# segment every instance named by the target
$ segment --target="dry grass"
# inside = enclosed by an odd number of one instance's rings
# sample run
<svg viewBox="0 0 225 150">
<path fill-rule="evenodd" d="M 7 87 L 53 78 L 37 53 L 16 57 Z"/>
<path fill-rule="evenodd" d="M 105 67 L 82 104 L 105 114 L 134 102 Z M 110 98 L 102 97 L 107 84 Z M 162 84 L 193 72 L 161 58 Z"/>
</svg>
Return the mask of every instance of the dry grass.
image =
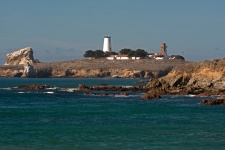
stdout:
<svg viewBox="0 0 225 150">
<path fill-rule="evenodd" d="M 185 62 L 180 60 L 153 60 L 149 59 L 135 60 L 110 60 L 100 59 L 94 60 L 82 59 L 84 60 L 79 60 L 63 61 L 59 62 L 43 63 L 38 63 L 33 66 L 37 69 L 46 68 L 51 68 L 59 70 L 63 70 L 74 69 L 80 70 L 82 69 L 86 70 L 95 69 L 102 69 L 104 70 L 113 69 L 124 70 L 122 69 L 137 70 L 148 70 L 155 71 L 162 70 L 171 69 L 176 66 L 179 66 L 185 64 Z"/>
</svg>

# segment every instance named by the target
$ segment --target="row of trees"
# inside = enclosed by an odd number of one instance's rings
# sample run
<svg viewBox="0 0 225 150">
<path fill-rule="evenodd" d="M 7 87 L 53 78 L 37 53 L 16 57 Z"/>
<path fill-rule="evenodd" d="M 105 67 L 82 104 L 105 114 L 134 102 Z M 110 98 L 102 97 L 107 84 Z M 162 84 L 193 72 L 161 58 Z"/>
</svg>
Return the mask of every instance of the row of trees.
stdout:
<svg viewBox="0 0 225 150">
<path fill-rule="evenodd" d="M 142 49 L 133 50 L 125 48 L 123 49 L 121 49 L 119 53 L 122 54 L 128 55 L 128 57 L 143 57 L 141 58 L 147 57 L 148 54 L 149 53 Z"/>
<path fill-rule="evenodd" d="M 94 50 L 96 51 L 91 50 L 87 50 L 83 56 L 85 57 L 89 57 L 93 58 L 98 59 L 98 58 L 107 57 L 111 55 L 117 55 L 119 54 L 128 55 L 128 57 L 143 57 L 141 58 L 147 57 L 148 54 L 149 53 L 142 49 L 133 50 L 126 48 L 123 49 L 122 49 L 118 52 L 120 53 L 112 52 L 104 52 L 101 50 Z"/>
</svg>

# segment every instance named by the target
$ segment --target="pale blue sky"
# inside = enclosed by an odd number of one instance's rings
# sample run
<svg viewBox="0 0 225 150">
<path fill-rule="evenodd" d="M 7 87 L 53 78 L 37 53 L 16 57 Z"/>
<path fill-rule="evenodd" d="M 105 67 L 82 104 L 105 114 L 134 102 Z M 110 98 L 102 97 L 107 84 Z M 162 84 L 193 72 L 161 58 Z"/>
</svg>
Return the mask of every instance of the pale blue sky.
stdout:
<svg viewBox="0 0 225 150">
<path fill-rule="evenodd" d="M 103 39 L 104 35 L 110 35 L 112 39 L 112 49 L 116 52 L 123 48 L 130 48 L 135 50 L 139 48 L 144 49 L 149 52 L 158 52 L 160 48 L 160 43 L 165 42 L 168 46 L 168 54 L 171 55 L 175 54 L 182 55 L 188 60 L 193 61 L 198 61 L 216 58 L 225 58 L 225 0 L 63 0 L 0 0 L 0 60 L 0 65 L 5 63 L 6 54 L 24 47 L 32 47 L 34 51 L 34 57 L 43 62 L 77 59 L 82 58 L 86 50 L 90 49 L 94 50 L 98 49 L 102 49 Z"/>
</svg>

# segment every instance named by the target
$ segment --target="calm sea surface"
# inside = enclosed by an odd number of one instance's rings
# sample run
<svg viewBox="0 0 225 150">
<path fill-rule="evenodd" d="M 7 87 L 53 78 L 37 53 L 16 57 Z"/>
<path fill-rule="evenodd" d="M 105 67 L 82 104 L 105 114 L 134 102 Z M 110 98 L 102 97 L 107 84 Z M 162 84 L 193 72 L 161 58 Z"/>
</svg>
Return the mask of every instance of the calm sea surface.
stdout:
<svg viewBox="0 0 225 150">
<path fill-rule="evenodd" d="M 81 92 L 72 92 L 68 89 L 62 90 L 48 90 L 30 91 L 13 89 L 9 88 L 25 84 L 46 84 L 54 87 L 71 88 L 76 88 L 78 84 L 93 85 L 103 84 L 128 86 L 137 84 L 138 79 L 31 79 L 9 78 L 0 78 L 0 150 L 87 150 L 91 149 L 95 150 L 114 150 L 128 149 L 132 150 L 153 149 L 178 150 L 182 149 L 225 150 L 225 106 L 208 106 L 200 105 L 199 101 L 204 98 L 189 96 L 163 96 L 162 100 L 143 101 L 139 98 L 142 93 L 132 93 L 127 97 L 122 97 L 118 95 L 105 97 L 85 95 Z"/>
</svg>

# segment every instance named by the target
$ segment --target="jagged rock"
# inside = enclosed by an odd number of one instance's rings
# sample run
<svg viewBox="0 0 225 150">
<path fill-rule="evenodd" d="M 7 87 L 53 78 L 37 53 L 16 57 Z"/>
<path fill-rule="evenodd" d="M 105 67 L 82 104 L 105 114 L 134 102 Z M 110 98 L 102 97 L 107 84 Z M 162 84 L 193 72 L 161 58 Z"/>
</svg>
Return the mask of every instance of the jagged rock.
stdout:
<svg viewBox="0 0 225 150">
<path fill-rule="evenodd" d="M 225 59 L 217 59 L 219 60 L 206 61 L 194 63 L 188 63 L 183 66 L 173 68 L 173 70 L 165 76 L 155 79 L 151 79 L 147 85 L 146 84 L 146 88 L 148 88 L 152 90 L 156 90 L 161 94 L 192 94 L 206 96 L 213 95 L 217 95 L 224 94 L 225 92 Z"/>
<path fill-rule="evenodd" d="M 120 92 L 120 95 L 123 96 L 127 96 L 130 95 L 126 92 Z"/>
<path fill-rule="evenodd" d="M 200 104 L 209 105 L 225 105 L 225 99 L 216 99 L 214 100 L 202 100 L 201 99 Z"/>
<path fill-rule="evenodd" d="M 88 92 L 90 91 L 90 88 L 82 84 L 79 84 L 78 86 L 78 90 Z"/>
<path fill-rule="evenodd" d="M 161 98 L 161 97 L 157 92 L 153 91 L 148 91 L 147 93 L 142 96 L 141 97 L 142 100 L 146 100 L 157 99 Z"/>
<path fill-rule="evenodd" d="M 187 84 L 189 86 L 197 87 L 202 88 L 206 88 L 214 86 L 213 85 L 212 80 L 210 80 L 204 77 L 200 77 L 196 78 L 195 77 L 191 78 Z"/>
<path fill-rule="evenodd" d="M 181 84 L 182 84 L 183 79 L 182 81 L 183 77 L 182 76 L 178 76 L 175 78 L 170 79 L 168 83 L 169 83 L 170 87 L 176 87 Z"/>
<path fill-rule="evenodd" d="M 33 51 L 31 47 L 25 47 L 27 48 L 20 49 L 12 53 L 8 54 L 7 54 L 6 58 L 6 62 L 5 65 L 14 65 L 27 64 L 27 63 L 31 64 L 40 62 L 40 61 L 36 59 L 36 61 L 33 56 Z"/>
<path fill-rule="evenodd" d="M 22 78 L 23 77 L 32 78 L 36 77 L 37 73 L 37 72 L 34 68 L 33 66 L 28 63 L 24 65 L 24 70 Z"/>
<path fill-rule="evenodd" d="M 154 78 L 152 79 L 150 79 L 149 83 L 145 86 L 149 88 L 155 88 L 163 86 L 162 85 L 162 83 L 158 80 L 160 79 Z"/>
</svg>

